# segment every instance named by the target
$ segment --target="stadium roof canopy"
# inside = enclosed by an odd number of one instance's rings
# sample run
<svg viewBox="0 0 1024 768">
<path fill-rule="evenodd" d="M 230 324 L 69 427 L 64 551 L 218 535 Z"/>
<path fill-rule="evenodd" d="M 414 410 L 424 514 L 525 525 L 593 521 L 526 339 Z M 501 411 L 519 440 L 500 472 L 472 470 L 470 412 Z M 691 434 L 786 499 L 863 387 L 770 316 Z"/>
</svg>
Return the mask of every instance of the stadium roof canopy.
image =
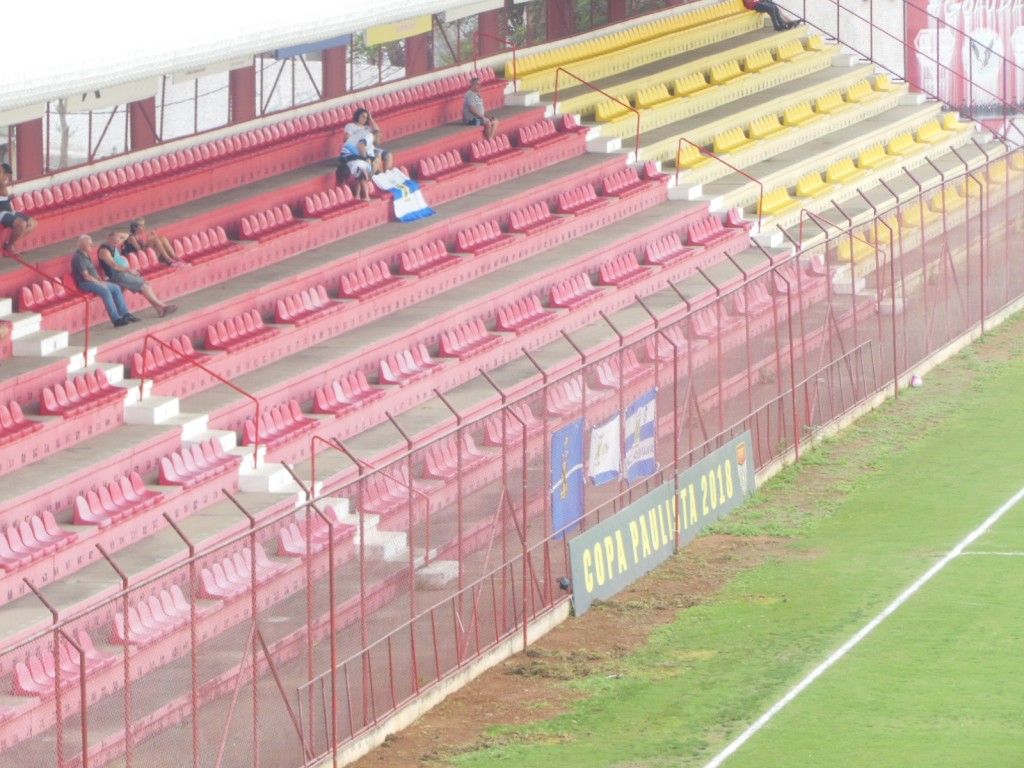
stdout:
<svg viewBox="0 0 1024 768">
<path fill-rule="evenodd" d="M 177 0 L 160 4 L 151 0 L 98 0 L 80 3 L 50 2 L 43 7 L 23 1 L 5 4 L 3 16 L 3 64 L 0 68 L 0 112 L 166 74 L 192 70 L 288 46 L 311 44 L 362 30 L 377 24 L 394 23 L 471 4 L 473 0 L 374 0 L 360 3 L 353 0 L 300 0 L 296 2 L 270 2 L 230 3 L 217 0 Z"/>
</svg>

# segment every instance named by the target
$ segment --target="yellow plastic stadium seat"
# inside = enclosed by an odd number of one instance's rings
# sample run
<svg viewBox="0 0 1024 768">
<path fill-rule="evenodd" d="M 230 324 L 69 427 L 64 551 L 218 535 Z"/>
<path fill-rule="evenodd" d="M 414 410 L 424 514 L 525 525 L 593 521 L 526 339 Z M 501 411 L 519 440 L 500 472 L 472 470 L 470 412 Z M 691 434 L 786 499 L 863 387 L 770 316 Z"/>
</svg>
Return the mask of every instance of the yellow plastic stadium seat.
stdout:
<svg viewBox="0 0 1024 768">
<path fill-rule="evenodd" d="M 802 202 L 790 196 L 787 188 L 779 188 L 771 191 L 764 194 L 758 205 L 758 213 L 762 215 L 773 216 L 778 216 L 802 206 Z"/>
<path fill-rule="evenodd" d="M 792 62 L 801 60 L 809 57 L 815 54 L 804 50 L 800 40 L 791 40 L 779 46 L 776 53 L 777 60 L 780 62 Z"/>
<path fill-rule="evenodd" d="M 979 177 L 976 175 L 966 179 L 957 187 L 957 191 L 960 196 L 966 199 L 981 199 L 983 195 L 988 193 L 988 182 L 983 176 Z"/>
<path fill-rule="evenodd" d="M 987 177 L 987 181 L 989 185 L 999 185 L 1004 184 L 1008 181 L 1009 169 L 1005 159 L 1000 159 L 995 161 L 988 166 Z"/>
<path fill-rule="evenodd" d="M 673 88 L 675 95 L 679 97 L 692 97 L 710 90 L 716 87 L 715 85 L 709 85 L 705 79 L 703 73 L 697 72 L 675 81 Z"/>
<path fill-rule="evenodd" d="M 1024 171 L 1024 153 L 1019 151 L 1010 155 L 1009 166 L 1012 173 Z"/>
<path fill-rule="evenodd" d="M 960 195 L 959 191 L 955 188 L 950 187 L 934 195 L 929 202 L 929 207 L 937 213 L 953 213 L 964 207 L 966 203 L 966 199 Z"/>
<path fill-rule="evenodd" d="M 872 257 L 877 253 L 874 247 L 859 236 L 850 237 L 845 235 L 838 243 L 837 248 L 836 260 L 841 263 L 858 263 Z"/>
<path fill-rule="evenodd" d="M 826 170 L 825 179 L 827 183 L 838 184 L 844 184 L 864 176 L 867 172 L 855 166 L 852 159 L 847 158 L 830 165 Z"/>
<path fill-rule="evenodd" d="M 744 71 L 753 74 L 764 72 L 784 66 L 784 63 L 775 62 L 771 49 L 765 49 L 748 55 L 744 65 Z"/>
<path fill-rule="evenodd" d="M 760 140 L 772 138 L 791 130 L 791 127 L 782 125 L 777 115 L 772 114 L 753 120 L 750 126 L 750 138 Z"/>
<path fill-rule="evenodd" d="M 833 115 L 856 108 L 855 105 L 844 102 L 841 94 L 837 90 L 820 96 L 817 100 L 815 110 L 818 114 Z"/>
<path fill-rule="evenodd" d="M 813 172 L 800 178 L 796 187 L 796 196 L 803 198 L 812 198 L 827 194 L 837 189 L 840 185 L 836 183 L 826 183 L 822 178 L 820 172 Z"/>
<path fill-rule="evenodd" d="M 847 90 L 845 100 L 849 103 L 865 104 L 882 97 L 882 94 L 873 90 L 869 80 L 864 80 L 850 86 Z"/>
<path fill-rule="evenodd" d="M 874 222 L 865 235 L 866 239 L 875 244 L 887 249 L 890 245 L 890 232 L 891 230 L 893 244 L 899 241 L 900 228 L 898 216 L 888 216 L 880 222 Z"/>
<path fill-rule="evenodd" d="M 939 219 L 940 215 L 936 213 L 928 207 L 922 206 L 919 202 L 909 206 L 902 211 L 900 215 L 900 226 L 904 229 L 917 229 L 922 227 L 922 225 L 926 227 Z"/>
<path fill-rule="evenodd" d="M 611 122 L 628 117 L 634 116 L 632 111 L 623 104 L 613 101 L 608 100 L 600 103 L 595 106 L 595 120 L 599 122 Z"/>
<path fill-rule="evenodd" d="M 679 98 L 670 94 L 667 86 L 663 84 L 659 84 L 651 87 L 639 90 L 636 96 L 636 106 L 640 109 L 653 109 L 676 101 Z"/>
<path fill-rule="evenodd" d="M 817 34 L 808 36 L 806 43 L 806 51 L 823 52 L 826 47 L 821 36 Z"/>
<path fill-rule="evenodd" d="M 796 127 L 806 125 L 824 119 L 825 115 L 816 113 L 811 108 L 810 102 L 803 102 L 789 108 L 784 111 L 783 124 Z"/>
<path fill-rule="evenodd" d="M 942 126 L 945 130 L 952 131 L 965 131 L 971 129 L 971 123 L 960 123 L 958 114 L 954 112 L 948 112 L 943 115 Z"/>
<path fill-rule="evenodd" d="M 952 132 L 943 130 L 940 125 L 938 120 L 930 120 L 918 128 L 916 135 L 916 141 L 920 143 L 929 144 L 934 144 L 953 134 Z"/>
<path fill-rule="evenodd" d="M 892 83 L 888 75 L 881 74 L 876 76 L 874 84 L 874 90 L 880 93 L 892 92 L 900 89 L 901 86 Z"/>
<path fill-rule="evenodd" d="M 723 85 L 733 83 L 750 76 L 749 73 L 745 73 L 741 71 L 738 60 L 733 60 L 723 64 L 717 65 L 712 67 L 711 72 L 710 83 L 717 85 Z"/>
<path fill-rule="evenodd" d="M 676 164 L 677 168 L 694 169 L 705 167 L 710 165 L 715 162 L 713 158 L 702 152 L 696 147 L 692 145 L 684 145 L 678 152 Z"/>
<path fill-rule="evenodd" d="M 725 131 L 724 133 L 716 135 L 714 139 L 713 150 L 715 154 L 725 154 L 736 153 L 754 146 L 757 142 L 748 138 L 740 127 Z"/>
<path fill-rule="evenodd" d="M 874 145 L 862 151 L 858 157 L 857 167 L 868 170 L 878 170 L 890 166 L 898 161 L 898 157 L 886 154 L 885 149 L 880 145 Z"/>
<path fill-rule="evenodd" d="M 888 154 L 901 157 L 908 157 L 927 148 L 929 144 L 916 142 L 910 132 L 904 132 L 891 139 L 888 146 Z"/>
<path fill-rule="evenodd" d="M 720 6 L 722 10 L 722 17 L 734 15 L 740 15 L 752 12 L 743 5 L 742 0 L 730 0 Z"/>
</svg>

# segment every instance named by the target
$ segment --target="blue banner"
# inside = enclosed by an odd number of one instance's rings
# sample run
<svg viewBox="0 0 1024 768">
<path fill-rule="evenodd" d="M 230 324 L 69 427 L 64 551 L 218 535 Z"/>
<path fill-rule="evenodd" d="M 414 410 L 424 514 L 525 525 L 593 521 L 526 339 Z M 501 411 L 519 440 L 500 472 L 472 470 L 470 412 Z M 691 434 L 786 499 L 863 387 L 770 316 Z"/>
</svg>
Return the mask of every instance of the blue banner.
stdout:
<svg viewBox="0 0 1024 768">
<path fill-rule="evenodd" d="M 626 410 L 625 437 L 625 470 L 627 479 L 630 484 L 653 474 L 657 468 L 655 453 L 656 431 L 656 390 L 652 389 L 629 405 Z"/>
<path fill-rule="evenodd" d="M 551 503 L 554 538 L 561 538 L 565 532 L 572 530 L 583 515 L 585 475 L 584 470 L 584 420 L 581 418 L 554 432 L 551 439 Z"/>
</svg>

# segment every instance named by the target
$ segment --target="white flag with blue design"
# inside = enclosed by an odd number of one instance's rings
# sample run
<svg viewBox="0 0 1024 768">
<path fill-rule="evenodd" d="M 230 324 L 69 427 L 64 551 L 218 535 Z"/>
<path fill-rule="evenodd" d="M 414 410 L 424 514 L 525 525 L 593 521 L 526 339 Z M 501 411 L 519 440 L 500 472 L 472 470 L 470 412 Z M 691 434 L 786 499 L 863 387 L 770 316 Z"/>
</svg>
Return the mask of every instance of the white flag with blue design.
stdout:
<svg viewBox="0 0 1024 768">
<path fill-rule="evenodd" d="M 656 390 L 652 390 L 632 402 L 626 409 L 625 434 L 625 469 L 627 480 L 631 483 L 653 474 L 657 468 L 655 452 L 656 434 Z"/>
<path fill-rule="evenodd" d="M 407 222 L 434 215 L 434 211 L 429 207 L 417 182 L 413 181 L 400 170 L 396 168 L 373 175 L 372 180 L 377 187 L 392 194 L 395 215 L 399 221 Z"/>
<path fill-rule="evenodd" d="M 620 436 L 621 422 L 620 414 L 617 414 L 603 424 L 594 426 L 591 430 L 589 457 L 589 476 L 592 483 L 596 486 L 619 479 L 621 469 L 621 440 Z"/>
</svg>

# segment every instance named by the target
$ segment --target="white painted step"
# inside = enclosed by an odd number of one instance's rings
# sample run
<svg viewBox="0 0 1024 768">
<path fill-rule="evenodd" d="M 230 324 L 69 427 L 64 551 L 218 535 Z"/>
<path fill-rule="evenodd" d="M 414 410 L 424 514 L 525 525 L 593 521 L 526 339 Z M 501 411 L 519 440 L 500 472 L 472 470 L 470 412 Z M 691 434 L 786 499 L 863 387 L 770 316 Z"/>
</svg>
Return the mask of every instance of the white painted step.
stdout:
<svg viewBox="0 0 1024 768">
<path fill-rule="evenodd" d="M 691 201 L 700 198 L 703 193 L 701 184 L 689 184 L 682 182 L 678 184 L 674 184 L 674 173 L 673 175 L 673 182 L 670 182 L 668 193 L 669 200 L 677 201 L 681 200 L 686 201 Z"/>
<path fill-rule="evenodd" d="M 458 578 L 458 562 L 450 560 L 436 560 L 427 565 L 415 570 L 415 580 L 417 588 L 426 589 L 442 589 Z"/>
<path fill-rule="evenodd" d="M 181 427 L 183 441 L 194 441 L 196 435 L 206 431 L 208 424 L 208 415 L 204 413 L 190 413 L 178 412 L 162 423 Z"/>
<path fill-rule="evenodd" d="M 159 396 L 151 396 L 125 407 L 125 424 L 147 424 L 154 425 L 167 423 L 178 415 L 179 402 L 178 398 Z"/>
<path fill-rule="evenodd" d="M 42 357 L 54 354 L 68 347 L 69 333 L 63 330 L 59 331 L 36 330 L 36 331 L 15 337 L 11 336 L 13 340 L 12 350 L 15 357 Z"/>
<path fill-rule="evenodd" d="M 505 94 L 505 105 L 510 106 L 529 107 L 538 106 L 540 103 L 540 92 L 517 91 Z M 552 107 L 548 104 L 547 110 L 552 112 Z"/>
<path fill-rule="evenodd" d="M 402 560 L 408 557 L 407 537 L 405 533 L 388 531 L 373 530 L 366 533 L 366 539 L 365 548 L 368 556 L 373 558 L 392 562 Z"/>
<path fill-rule="evenodd" d="M 11 323 L 11 332 L 12 340 L 35 333 L 41 330 L 42 314 L 26 312 L 7 312 L 3 314 L 3 319 L 7 322 Z M 7 303 L 11 302 L 8 298 Z"/>
<path fill-rule="evenodd" d="M 300 499 L 305 499 L 305 493 L 295 481 L 291 474 L 281 464 L 273 463 L 261 463 L 253 468 L 252 454 L 250 450 L 239 466 L 239 476 L 240 490 L 248 492 L 285 494 L 297 494 Z"/>
<path fill-rule="evenodd" d="M 587 151 L 591 153 L 611 153 L 620 151 L 622 148 L 622 140 L 618 137 L 597 137 L 592 139 L 587 139 Z"/>
<path fill-rule="evenodd" d="M 150 380 L 146 380 L 143 385 L 141 395 L 139 388 L 140 380 L 136 379 L 123 379 L 123 367 L 117 366 L 119 373 L 107 372 L 105 364 L 101 364 L 111 381 L 126 390 L 126 397 L 125 402 L 126 406 L 138 404 L 143 400 L 152 395 L 153 382 Z M 117 380 L 113 379 L 116 375 Z"/>
</svg>

